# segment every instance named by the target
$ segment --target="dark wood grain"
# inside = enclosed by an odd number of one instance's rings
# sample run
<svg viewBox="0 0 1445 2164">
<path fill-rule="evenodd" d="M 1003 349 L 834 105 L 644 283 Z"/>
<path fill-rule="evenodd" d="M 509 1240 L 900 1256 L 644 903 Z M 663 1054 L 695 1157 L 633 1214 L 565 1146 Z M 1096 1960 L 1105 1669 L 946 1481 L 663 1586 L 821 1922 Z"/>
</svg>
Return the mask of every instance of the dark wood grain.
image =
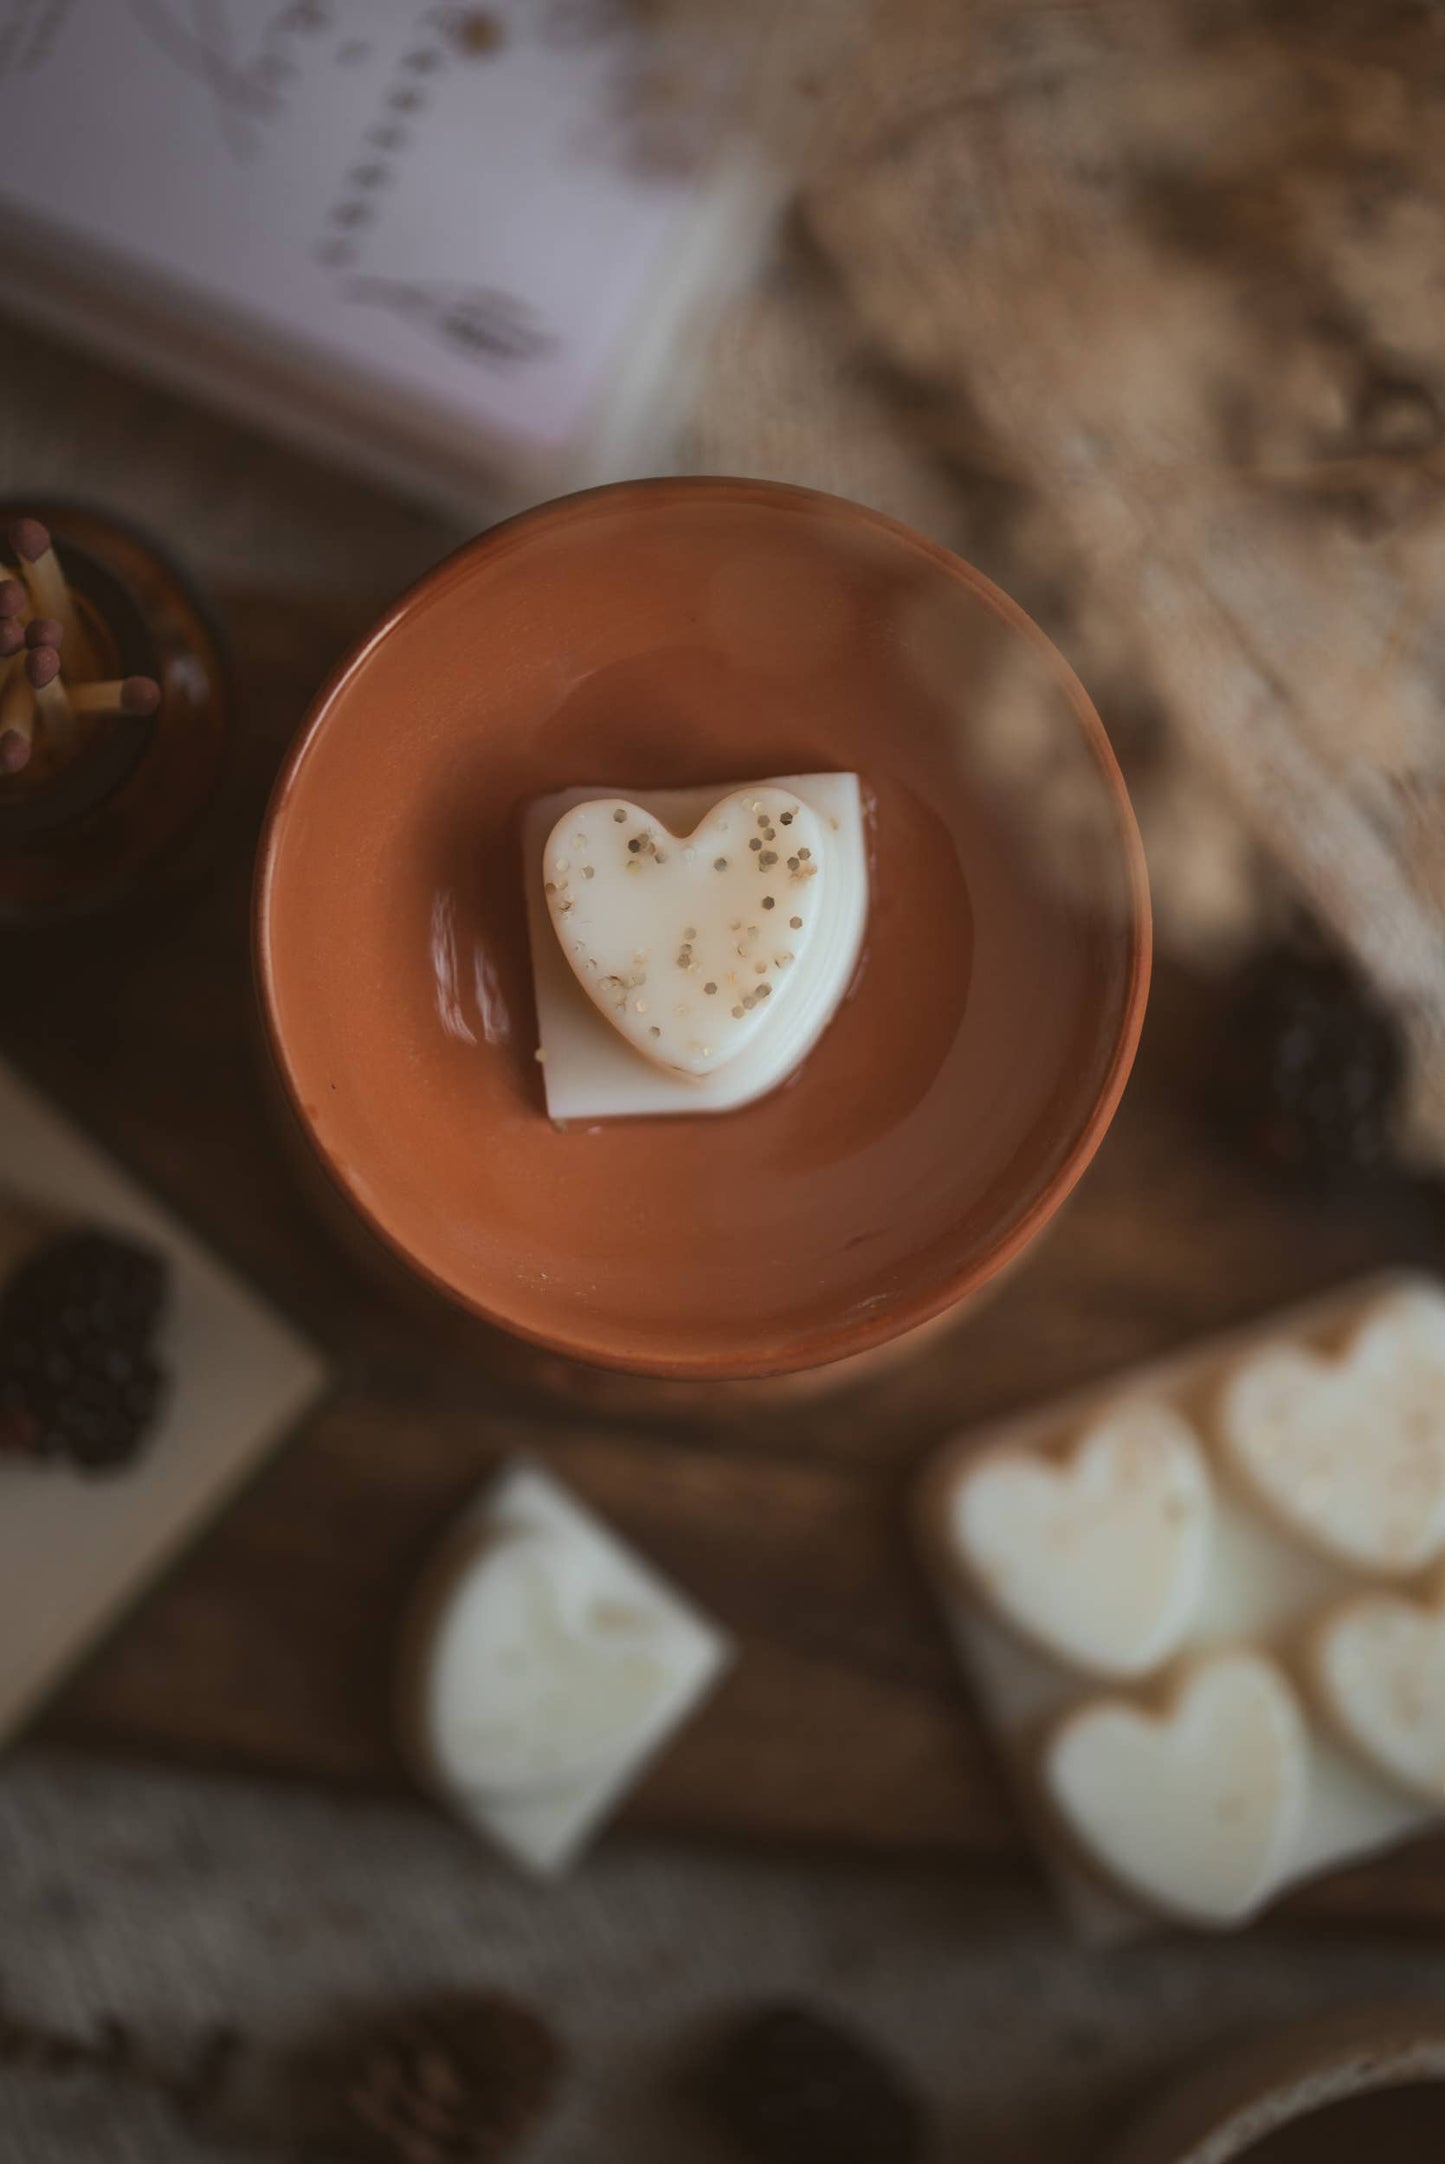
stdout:
<svg viewBox="0 0 1445 2164">
<path fill-rule="evenodd" d="M 237 658 L 244 736 L 205 884 L 104 924 L 0 937 L 0 1047 L 327 1348 L 339 1367 L 336 1392 L 223 1520 L 68 1686 L 44 1724 L 67 1737 L 358 1784 L 401 1781 L 388 1707 L 394 1625 L 429 1546 L 493 1464 L 522 1449 L 548 1462 L 737 1633 L 743 1655 L 729 1681 L 626 1806 L 631 1824 L 728 1835 L 951 1851 L 994 1867 L 1023 1864 L 1024 1840 L 945 1652 L 907 1548 L 902 1500 L 917 1464 L 948 1430 L 1076 1383 L 1388 1261 L 1445 1261 L 1445 1218 L 1432 1191 L 1397 1180 L 1336 1200 L 1280 1191 L 1252 1173 L 1213 1131 L 1204 1088 L 1220 1023 L 1217 997 L 1177 972 L 1161 970 L 1135 1083 L 1094 1171 L 1026 1268 L 956 1330 L 889 1375 L 833 1399 L 742 1400 L 686 1421 L 664 1387 L 639 1410 L 608 1384 L 534 1400 L 444 1321 L 393 1298 L 333 1241 L 298 1189 L 269 1117 L 254 1028 L 246 941 L 251 853 L 270 775 L 312 689 L 373 612 L 370 601 L 294 609 L 265 596 L 233 598 L 226 612 Z M 1368 1922 L 1445 1921 L 1445 1847 L 1436 1842 L 1332 1881 L 1297 1905 L 1303 1913 Z"/>
</svg>

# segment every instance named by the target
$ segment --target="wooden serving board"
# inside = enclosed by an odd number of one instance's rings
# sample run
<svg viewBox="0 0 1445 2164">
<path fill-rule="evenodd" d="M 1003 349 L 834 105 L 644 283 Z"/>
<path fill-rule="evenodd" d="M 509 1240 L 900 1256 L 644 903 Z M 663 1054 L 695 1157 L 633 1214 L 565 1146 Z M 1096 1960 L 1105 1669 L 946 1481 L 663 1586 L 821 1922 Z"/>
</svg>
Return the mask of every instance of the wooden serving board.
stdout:
<svg viewBox="0 0 1445 2164">
<path fill-rule="evenodd" d="M 1396 1180 L 1335 1202 L 1280 1191 L 1252 1173 L 1214 1132 L 1204 1104 L 1219 1009 L 1207 987 L 1161 971 L 1135 1082 L 1094 1170 L 1037 1254 L 977 1313 L 891 1375 L 831 1400 L 783 1399 L 703 1421 L 617 1419 L 605 1394 L 587 1416 L 509 1393 L 444 1324 L 387 1296 L 333 1241 L 294 1184 L 263 1094 L 247 959 L 250 861 L 266 787 L 310 692 L 373 609 L 292 608 L 265 596 L 234 599 L 227 613 L 240 667 L 244 742 L 205 887 L 106 924 L 0 936 L 0 1047 L 334 1357 L 340 1384 L 270 1468 L 60 1695 L 44 1719 L 52 1735 L 364 1785 L 402 1781 L 388 1704 L 394 1622 L 431 1544 L 495 1463 L 519 1449 L 536 1453 L 722 1620 L 742 1644 L 735 1672 L 625 1808 L 625 1824 L 700 1833 L 952 1853 L 992 1869 L 1025 1863 L 1023 1835 L 950 1661 L 909 1547 L 903 1499 L 916 1468 L 943 1435 L 1389 1262 L 1445 1266 L 1445 1213 L 1429 1188 Z M 1371 1922 L 1445 1923 L 1445 1841 L 1432 1841 L 1309 1892 L 1295 1910 Z"/>
</svg>

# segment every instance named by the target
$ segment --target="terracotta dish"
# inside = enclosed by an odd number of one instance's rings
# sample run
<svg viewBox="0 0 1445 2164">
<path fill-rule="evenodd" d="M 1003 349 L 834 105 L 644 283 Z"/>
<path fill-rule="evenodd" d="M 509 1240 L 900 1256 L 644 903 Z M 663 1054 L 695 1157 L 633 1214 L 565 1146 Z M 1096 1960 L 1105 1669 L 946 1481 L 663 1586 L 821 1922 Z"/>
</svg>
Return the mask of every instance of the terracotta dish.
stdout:
<svg viewBox="0 0 1445 2164">
<path fill-rule="evenodd" d="M 630 483 L 570 497 L 496 528 L 442 564 L 405 596 L 324 689 L 281 775 L 268 818 L 258 877 L 256 948 L 262 1004 L 283 1089 L 320 1163 L 382 1242 L 463 1307 L 523 1338 L 586 1361 L 648 1374 L 727 1377 L 779 1374 L 862 1352 L 950 1308 L 1001 1268 L 1049 1219 L 1091 1158 L 1119 1099 L 1139 1035 L 1148 976 L 1149 926 L 1142 854 L 1120 776 L 1088 697 L 1040 632 L 980 575 L 936 545 L 872 511 L 820 494 L 738 479 Z M 558 1131 L 542 1112 L 523 900 L 519 815 L 531 797 L 576 783 L 625 790 L 740 781 L 816 770 L 857 770 L 869 792 L 873 887 L 867 947 L 850 998 L 790 1083 L 744 1111 Z"/>
</svg>

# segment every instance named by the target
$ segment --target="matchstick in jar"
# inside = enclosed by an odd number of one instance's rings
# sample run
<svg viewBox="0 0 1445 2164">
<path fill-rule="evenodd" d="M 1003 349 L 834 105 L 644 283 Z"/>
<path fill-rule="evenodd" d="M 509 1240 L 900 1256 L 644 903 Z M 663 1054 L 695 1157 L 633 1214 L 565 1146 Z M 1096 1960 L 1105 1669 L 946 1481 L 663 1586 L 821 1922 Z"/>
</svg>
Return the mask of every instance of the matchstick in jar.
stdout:
<svg viewBox="0 0 1445 2164">
<path fill-rule="evenodd" d="M 52 544 L 50 532 L 38 519 L 24 517 L 14 520 L 9 529 L 9 540 L 20 562 L 22 576 L 36 615 L 59 623 L 60 629 L 59 647 L 67 674 L 78 681 L 92 678 L 99 672 L 91 643 Z"/>
<path fill-rule="evenodd" d="M 77 715 L 93 715 L 118 712 L 136 715 L 150 714 L 159 706 L 160 687 L 152 677 L 134 675 L 129 677 L 70 686 L 70 704 Z"/>
<path fill-rule="evenodd" d="M 23 649 L 23 630 L 18 620 L 0 615 L 0 694 L 2 694 L 10 673 L 21 665 L 17 659 Z M 1 762 L 0 773 L 10 771 Z"/>
<path fill-rule="evenodd" d="M 0 775 L 13 776 L 23 772 L 30 762 L 33 750 L 36 709 L 33 689 L 23 666 L 11 665 L 0 693 Z"/>
<path fill-rule="evenodd" d="M 53 645 L 38 645 L 28 650 L 25 660 L 25 671 L 35 698 L 36 720 L 43 733 L 43 745 L 52 758 L 63 760 L 74 750 L 78 732 L 72 704 L 60 675 L 60 653 Z"/>
</svg>

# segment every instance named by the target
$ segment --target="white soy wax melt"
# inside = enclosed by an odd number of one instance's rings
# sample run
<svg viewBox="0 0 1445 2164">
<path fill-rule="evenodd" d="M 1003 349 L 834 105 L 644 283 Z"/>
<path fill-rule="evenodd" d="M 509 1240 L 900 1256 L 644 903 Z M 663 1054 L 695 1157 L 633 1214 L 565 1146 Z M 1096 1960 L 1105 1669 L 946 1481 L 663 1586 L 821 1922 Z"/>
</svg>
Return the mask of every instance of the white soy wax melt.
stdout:
<svg viewBox="0 0 1445 2164">
<path fill-rule="evenodd" d="M 1105 1869 L 1140 1900 L 1181 1922 L 1215 1927 L 1246 1920 L 1274 1890 L 1304 1821 L 1309 1780 L 1309 1736 L 1295 1695 L 1275 1663 L 1246 1652 L 1219 1654 L 1196 1665 L 1172 1701 L 1162 1709 L 1140 1709 L 1120 1699 L 1088 1700 L 1065 1718 L 1050 1738 L 1040 1766 L 1044 1791 L 1055 1813 Z"/>
<path fill-rule="evenodd" d="M 524 833 L 529 921 L 543 1076 L 549 1115 L 559 1121 L 733 1109 L 761 1097 L 786 1079 L 811 1051 L 848 991 L 861 951 L 868 909 L 868 864 L 862 797 L 856 774 L 776 778 L 735 787 L 622 793 L 577 789 L 539 800 L 529 808 Z"/>
<path fill-rule="evenodd" d="M 924 1547 L 953 1640 L 1031 1805 L 1072 1919 L 1087 1938 L 1127 1938 L 1156 1916 L 1208 1929 L 1230 1929 L 1319 1872 L 1375 1853 L 1445 1817 L 1445 1420 L 1445 1288 L 1421 1277 L 1368 1283 L 949 1445 L 922 1492 Z"/>
<path fill-rule="evenodd" d="M 1379 1302 L 1363 1311 L 1343 1345 L 1322 1353 L 1286 1340 L 1241 1363 L 1223 1392 L 1219 1410 L 1220 1440 L 1236 1471 L 1285 1531 L 1343 1565 L 1393 1578 L 1411 1575 L 1445 1550 L 1445 1302 L 1424 1292 Z"/>
<path fill-rule="evenodd" d="M 1213 1510 L 1211 1487 L 1201 1453 L 1187 1424 L 1166 1407 L 1144 1401 L 1126 1406 L 1081 1430 L 1070 1455 L 1054 1459 L 1006 1446 L 982 1454 L 948 1499 L 948 1535 L 953 1553 L 987 1603 L 1041 1650 L 1107 1679 L 1145 1675 L 1176 1651 L 1194 1614 L 1207 1567 Z"/>
<path fill-rule="evenodd" d="M 529 1871 L 550 1876 L 566 1868 L 644 1767 L 711 1689 L 732 1658 L 725 1636 L 542 1470 L 522 1463 L 509 1469 L 447 1542 L 423 1585 L 407 1637 L 403 1679 L 406 1734 L 424 1772 L 461 1816 Z"/>
</svg>

